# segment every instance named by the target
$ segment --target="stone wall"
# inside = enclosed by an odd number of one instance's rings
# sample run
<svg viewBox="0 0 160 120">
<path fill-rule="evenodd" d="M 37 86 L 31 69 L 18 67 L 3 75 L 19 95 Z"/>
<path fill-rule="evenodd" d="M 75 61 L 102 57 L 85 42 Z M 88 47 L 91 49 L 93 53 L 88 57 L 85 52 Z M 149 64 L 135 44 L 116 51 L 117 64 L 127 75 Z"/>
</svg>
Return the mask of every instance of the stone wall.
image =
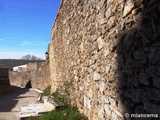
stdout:
<svg viewBox="0 0 160 120">
<path fill-rule="evenodd" d="M 0 78 L 8 78 L 9 75 L 8 74 L 9 69 L 7 68 L 0 68 Z"/>
<path fill-rule="evenodd" d="M 73 105 L 79 109 L 83 113 L 91 120 L 104 120 L 108 119 L 115 120 L 125 119 L 124 114 L 127 113 L 156 113 L 160 115 L 160 61 L 160 26 L 159 22 L 160 18 L 160 1 L 152 0 L 73 0 L 62 0 L 62 3 L 53 26 L 51 34 L 52 39 L 49 45 L 49 60 L 52 85 L 52 91 L 55 91 L 63 81 L 73 80 L 71 95 Z"/>
<path fill-rule="evenodd" d="M 10 90 L 10 85 L 9 76 L 8 72 L 10 70 L 7 68 L 0 68 L 0 94 L 7 92 Z"/>
<path fill-rule="evenodd" d="M 22 87 L 26 87 L 28 85 L 26 84 L 31 84 L 30 87 L 39 89 L 43 90 L 44 89 L 50 85 L 50 80 L 49 75 L 50 77 L 48 62 L 37 62 L 33 63 L 29 63 L 28 66 L 27 71 L 23 71 L 19 72 L 11 71 L 9 73 L 10 81 L 11 83 Z"/>
</svg>

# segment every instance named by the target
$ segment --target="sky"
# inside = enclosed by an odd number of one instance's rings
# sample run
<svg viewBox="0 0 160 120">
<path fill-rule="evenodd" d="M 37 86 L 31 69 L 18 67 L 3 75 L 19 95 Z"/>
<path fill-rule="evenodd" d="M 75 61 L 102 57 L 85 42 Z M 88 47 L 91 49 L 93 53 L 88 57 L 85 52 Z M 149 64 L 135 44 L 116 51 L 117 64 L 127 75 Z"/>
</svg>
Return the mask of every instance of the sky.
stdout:
<svg viewBox="0 0 160 120">
<path fill-rule="evenodd" d="M 48 44 L 51 40 L 50 33 L 51 33 L 51 29 L 57 14 L 58 10 L 60 6 L 61 0 L 0 0 L 0 59 L 19 59 L 27 54 L 35 55 L 36 56 L 45 59 L 45 53 L 48 49 Z"/>
</svg>

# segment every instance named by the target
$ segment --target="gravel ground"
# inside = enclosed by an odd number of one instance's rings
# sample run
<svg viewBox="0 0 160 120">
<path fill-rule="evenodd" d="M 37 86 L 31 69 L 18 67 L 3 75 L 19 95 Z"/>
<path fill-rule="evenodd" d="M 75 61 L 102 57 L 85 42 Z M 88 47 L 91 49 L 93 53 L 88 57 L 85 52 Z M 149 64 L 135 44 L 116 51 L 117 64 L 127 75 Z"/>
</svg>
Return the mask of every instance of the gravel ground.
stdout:
<svg viewBox="0 0 160 120">
<path fill-rule="evenodd" d="M 22 105 L 27 105 L 31 103 L 36 102 L 39 96 L 39 93 L 36 91 L 32 89 L 16 87 L 17 86 L 12 86 L 12 91 L 9 92 L 5 94 L 1 95 L 0 96 L 0 120 L 19 120 L 19 115 L 20 109 Z"/>
</svg>

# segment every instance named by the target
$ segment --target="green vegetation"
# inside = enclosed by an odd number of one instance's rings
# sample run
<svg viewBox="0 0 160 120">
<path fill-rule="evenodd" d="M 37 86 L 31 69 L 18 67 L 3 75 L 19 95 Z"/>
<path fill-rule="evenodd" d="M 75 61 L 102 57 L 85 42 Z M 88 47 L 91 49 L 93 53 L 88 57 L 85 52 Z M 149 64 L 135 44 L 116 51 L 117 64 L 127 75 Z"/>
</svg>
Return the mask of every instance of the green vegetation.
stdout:
<svg viewBox="0 0 160 120">
<path fill-rule="evenodd" d="M 51 86 L 49 85 L 43 92 L 41 95 L 42 96 L 49 96 L 51 91 Z"/>
<path fill-rule="evenodd" d="M 39 117 L 31 117 L 25 120 L 88 120 L 88 118 L 81 114 L 75 109 L 69 106 L 65 107 L 67 108 L 62 108 L 55 110 L 54 110 Z"/>
<path fill-rule="evenodd" d="M 20 120 L 40 120 L 40 117 L 32 117 L 28 118 L 24 118 Z"/>
<path fill-rule="evenodd" d="M 52 94 L 54 101 L 60 105 L 68 106 L 68 105 L 72 106 L 71 105 L 70 90 L 72 85 L 72 81 L 65 81 L 63 85 L 59 86 L 59 88 L 55 91 L 57 92 L 52 93 Z"/>
<path fill-rule="evenodd" d="M 58 107 L 54 110 L 48 113 L 46 113 L 39 117 L 31 117 L 25 120 L 88 120 L 88 118 L 80 113 L 79 112 L 79 111 L 71 106 L 70 91 L 72 85 L 72 81 L 67 81 L 57 89 L 57 91 L 51 94 L 53 97 L 54 101 L 60 105 L 59 107 Z M 43 91 L 45 92 L 41 95 L 44 96 L 50 95 L 50 92 L 51 86 L 49 86 Z"/>
<path fill-rule="evenodd" d="M 81 115 L 77 110 L 69 106 L 68 107 L 59 109 L 60 110 L 54 110 L 49 113 L 42 115 L 39 120 L 88 120 L 85 116 Z"/>
</svg>

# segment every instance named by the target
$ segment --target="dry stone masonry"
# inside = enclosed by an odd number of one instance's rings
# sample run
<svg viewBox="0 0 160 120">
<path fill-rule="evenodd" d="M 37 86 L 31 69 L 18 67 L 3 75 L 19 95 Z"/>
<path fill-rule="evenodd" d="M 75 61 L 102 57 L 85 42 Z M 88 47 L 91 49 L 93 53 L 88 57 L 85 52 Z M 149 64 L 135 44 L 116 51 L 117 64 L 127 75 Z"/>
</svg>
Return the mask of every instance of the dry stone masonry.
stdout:
<svg viewBox="0 0 160 120">
<path fill-rule="evenodd" d="M 29 63 L 27 64 L 27 68 L 19 69 L 17 70 L 19 71 L 11 71 L 9 72 L 10 82 L 13 84 L 23 87 L 30 87 L 40 89 L 42 90 L 46 88 L 50 85 L 50 76 L 49 78 L 50 74 L 49 69 L 48 62 L 37 62 L 33 63 Z"/>
<path fill-rule="evenodd" d="M 0 68 L 0 94 L 2 94 L 9 91 L 11 89 L 10 84 L 8 71 L 10 70 L 7 68 Z"/>
<path fill-rule="evenodd" d="M 62 0 L 62 2 L 55 22 L 52 29 L 51 35 L 52 39 L 49 45 L 49 62 L 52 86 L 52 91 L 54 91 L 65 81 L 73 80 L 73 84 L 71 92 L 72 104 L 76 107 L 91 120 L 117 120 L 126 119 L 124 116 L 125 113 L 131 113 L 160 114 L 160 38 L 160 0 Z"/>
</svg>

